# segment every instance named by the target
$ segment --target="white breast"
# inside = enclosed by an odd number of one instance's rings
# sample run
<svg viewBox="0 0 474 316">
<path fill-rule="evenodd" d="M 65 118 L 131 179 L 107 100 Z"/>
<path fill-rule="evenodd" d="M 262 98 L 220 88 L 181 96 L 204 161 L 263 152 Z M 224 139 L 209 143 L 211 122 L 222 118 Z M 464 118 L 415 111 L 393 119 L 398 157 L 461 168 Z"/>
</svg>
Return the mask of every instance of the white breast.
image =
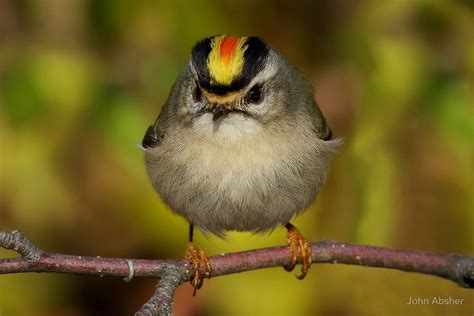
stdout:
<svg viewBox="0 0 474 316">
<path fill-rule="evenodd" d="M 240 114 L 231 114 L 216 124 L 212 124 L 212 114 L 204 115 L 194 121 L 194 126 L 185 133 L 167 135 L 162 145 L 147 152 L 146 157 L 149 174 L 157 191 L 163 199 L 174 211 L 201 228 L 219 235 L 225 230 L 254 231 L 263 231 L 288 222 L 294 215 L 308 206 L 313 200 L 323 181 L 329 165 L 330 148 L 312 133 L 282 137 L 275 133 L 271 135 L 255 121 Z"/>
</svg>

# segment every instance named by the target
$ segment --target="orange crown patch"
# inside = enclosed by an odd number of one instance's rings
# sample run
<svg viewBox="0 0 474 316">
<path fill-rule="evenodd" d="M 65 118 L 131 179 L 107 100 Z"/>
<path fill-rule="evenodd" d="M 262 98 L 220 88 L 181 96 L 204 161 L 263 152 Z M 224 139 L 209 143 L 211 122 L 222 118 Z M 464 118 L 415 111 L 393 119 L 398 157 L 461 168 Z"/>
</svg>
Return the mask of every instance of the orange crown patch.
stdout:
<svg viewBox="0 0 474 316">
<path fill-rule="evenodd" d="M 247 37 L 238 38 L 233 36 L 228 36 L 223 35 L 219 36 L 215 36 L 211 42 L 211 51 L 208 56 L 207 64 L 212 84 L 230 85 L 234 79 L 238 77 L 242 71 L 245 59 L 244 58 L 244 54 L 247 47 L 245 44 Z"/>
</svg>

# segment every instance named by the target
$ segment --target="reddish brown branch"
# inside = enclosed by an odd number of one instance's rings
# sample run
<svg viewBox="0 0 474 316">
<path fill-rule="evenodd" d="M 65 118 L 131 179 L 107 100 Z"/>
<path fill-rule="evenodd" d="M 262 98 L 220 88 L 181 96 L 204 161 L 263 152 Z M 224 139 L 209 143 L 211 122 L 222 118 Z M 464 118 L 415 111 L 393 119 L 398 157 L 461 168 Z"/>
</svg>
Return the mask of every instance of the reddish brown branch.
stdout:
<svg viewBox="0 0 474 316">
<path fill-rule="evenodd" d="M 21 254 L 23 258 L 0 259 L 0 274 L 27 272 L 42 272 L 127 277 L 132 271 L 134 277 L 161 278 L 155 294 L 143 307 L 137 315 L 149 315 L 166 314 L 171 310 L 172 298 L 174 291 L 179 284 L 190 279 L 191 275 L 185 260 L 156 260 L 128 259 L 76 256 L 41 252 L 31 241 L 18 232 L 14 232 L 10 234 L 0 230 L 0 246 L 16 250 Z M 321 241 L 312 244 L 313 258 L 313 263 L 337 263 L 394 269 L 410 272 L 414 272 L 438 276 L 452 281 L 463 287 L 474 288 L 474 256 L 406 251 L 379 247 L 359 245 L 332 241 Z M 264 268 L 288 265 L 290 261 L 290 253 L 287 246 L 246 251 L 209 257 L 212 265 L 212 277 Z M 133 265 L 133 271 L 129 270 Z"/>
</svg>

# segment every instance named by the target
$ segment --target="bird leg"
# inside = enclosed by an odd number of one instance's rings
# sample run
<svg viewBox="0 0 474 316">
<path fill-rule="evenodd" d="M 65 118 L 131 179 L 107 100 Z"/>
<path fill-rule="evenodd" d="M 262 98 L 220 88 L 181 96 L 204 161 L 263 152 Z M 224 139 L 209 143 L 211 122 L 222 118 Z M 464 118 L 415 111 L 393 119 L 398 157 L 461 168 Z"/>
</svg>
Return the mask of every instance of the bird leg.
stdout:
<svg viewBox="0 0 474 316">
<path fill-rule="evenodd" d="M 283 267 L 288 271 L 292 271 L 297 263 L 298 259 L 300 259 L 302 263 L 301 275 L 296 277 L 301 280 L 306 276 L 312 262 L 312 253 L 311 248 L 308 242 L 304 238 L 297 228 L 290 223 L 285 226 L 288 230 L 287 237 L 287 242 L 289 246 L 292 256 L 290 265 Z"/>
<path fill-rule="evenodd" d="M 190 225 L 190 240 L 186 250 L 186 258 L 190 264 L 194 273 L 193 277 L 190 282 L 194 289 L 193 292 L 193 296 L 195 296 L 197 289 L 201 288 L 203 284 L 203 280 L 204 276 L 210 279 L 211 273 L 211 265 L 207 256 L 201 249 L 194 245 L 192 241 L 193 229 L 193 225 Z M 203 263 L 206 269 L 203 272 L 200 268 Z"/>
</svg>

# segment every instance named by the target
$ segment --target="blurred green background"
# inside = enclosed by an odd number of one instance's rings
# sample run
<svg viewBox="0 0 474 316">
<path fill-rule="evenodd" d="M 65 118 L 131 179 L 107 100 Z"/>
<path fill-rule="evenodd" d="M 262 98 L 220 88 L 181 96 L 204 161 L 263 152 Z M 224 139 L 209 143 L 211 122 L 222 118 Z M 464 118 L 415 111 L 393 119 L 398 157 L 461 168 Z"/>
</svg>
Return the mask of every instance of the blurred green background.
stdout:
<svg viewBox="0 0 474 316">
<path fill-rule="evenodd" d="M 200 1 L 0 0 L 0 227 L 5 230 L 20 229 L 46 251 L 76 254 L 144 258 L 182 258 L 187 241 L 187 223 L 167 210 L 153 191 L 145 173 L 142 154 L 138 146 L 147 127 L 156 118 L 172 84 L 188 60 L 191 47 L 198 39 L 215 34 L 260 35 L 303 71 L 316 90 L 316 98 L 336 136 L 346 141 L 336 157 L 324 190 L 312 208 L 294 222 L 309 240 L 331 239 L 406 249 L 470 254 L 474 253 L 473 136 L 474 5 L 472 1 L 393 0 L 389 1 Z M 210 279 L 194 299 L 189 283 L 177 289 L 175 315 L 471 315 L 474 309 L 474 293 L 439 278 L 395 271 L 338 265 L 314 265 L 303 283 L 280 268 L 257 271 Z M 135 280 L 128 285 L 120 279 L 43 274 L 0 275 L 0 315 L 129 315 L 139 308 L 154 291 L 155 280 Z M 279 229 L 267 236 L 231 233 L 227 241 L 197 233 L 196 243 L 211 254 L 285 244 L 285 230 Z M 434 296 L 464 298 L 464 305 L 406 306 L 409 296 L 430 298 Z M 0 250 L 0 257 L 15 256 L 12 252 Z"/>
</svg>

